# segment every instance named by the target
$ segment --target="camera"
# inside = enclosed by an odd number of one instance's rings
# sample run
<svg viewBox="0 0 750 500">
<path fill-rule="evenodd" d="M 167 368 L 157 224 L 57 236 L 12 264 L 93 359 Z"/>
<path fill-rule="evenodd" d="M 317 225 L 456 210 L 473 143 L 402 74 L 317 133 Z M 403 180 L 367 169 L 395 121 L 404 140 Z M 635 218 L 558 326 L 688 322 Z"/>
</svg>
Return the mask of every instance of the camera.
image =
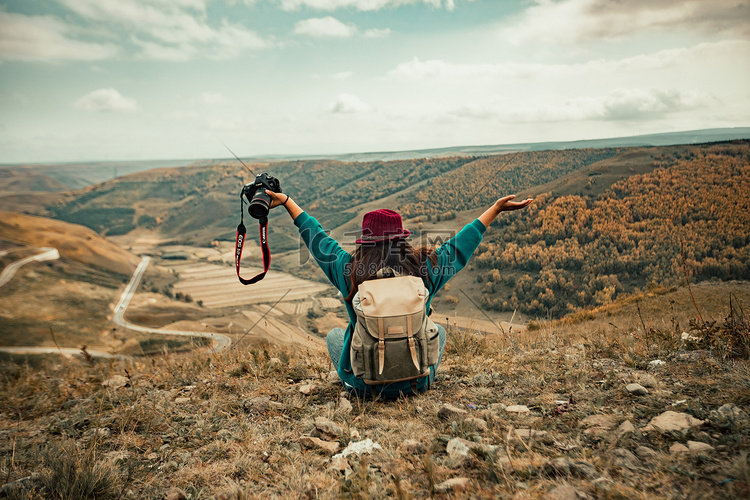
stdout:
<svg viewBox="0 0 750 500">
<path fill-rule="evenodd" d="M 269 212 L 271 201 L 271 197 L 264 191 L 269 190 L 276 193 L 282 193 L 278 179 L 266 173 L 261 173 L 256 176 L 255 181 L 245 185 L 242 190 L 242 196 L 246 197 L 249 203 L 248 212 L 253 218 L 258 219 L 266 218 Z"/>
</svg>

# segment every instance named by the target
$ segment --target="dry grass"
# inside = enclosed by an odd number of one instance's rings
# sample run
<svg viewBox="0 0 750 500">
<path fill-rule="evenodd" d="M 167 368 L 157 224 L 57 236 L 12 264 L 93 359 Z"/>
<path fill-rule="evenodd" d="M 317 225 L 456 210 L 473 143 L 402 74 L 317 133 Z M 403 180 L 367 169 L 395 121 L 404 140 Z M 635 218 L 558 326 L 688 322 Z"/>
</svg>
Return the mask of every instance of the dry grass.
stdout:
<svg viewBox="0 0 750 500">
<path fill-rule="evenodd" d="M 654 296 L 640 302 L 644 321 L 671 326 L 667 330 L 652 328 L 649 341 L 639 334 L 638 317 L 631 331 L 587 321 L 569 325 L 547 323 L 514 339 L 455 331 L 450 334 L 435 388 L 423 395 L 391 402 L 351 399 L 351 413 L 340 406 L 341 387 L 325 378 L 331 366 L 323 352 L 258 348 L 215 355 L 200 353 L 150 358 L 131 362 L 86 363 L 53 359 L 37 366 L 4 362 L 0 385 L 0 478 L 7 483 L 39 473 L 22 486 L 17 484 L 9 498 L 86 498 L 135 498 L 160 498 L 169 487 L 181 488 L 188 498 L 542 498 L 558 485 L 569 484 L 597 498 L 738 498 L 748 493 L 750 429 L 746 416 L 719 417 L 716 410 L 727 402 L 750 414 L 750 370 L 747 359 L 725 357 L 715 345 L 696 351 L 676 338 L 669 319 L 652 316 Z M 341 425 L 340 446 L 369 437 L 383 448 L 374 454 L 348 458 L 350 473 L 331 469 L 330 455 L 301 447 L 299 437 L 314 434 L 316 417 L 327 418 Z M 639 429 L 665 410 L 683 411 L 707 422 L 702 428 L 670 434 L 618 435 L 615 431 L 587 433 L 583 420 L 597 414 L 612 416 L 617 424 L 629 419 Z M 598 477 L 556 476 L 546 465 L 559 456 L 590 463 Z M 497 447 L 476 450 L 463 460 L 448 456 L 445 444 L 456 437 Z M 648 446 L 656 455 L 640 459 L 634 468 L 625 467 L 613 451 L 622 448 L 633 452 L 640 446 Z M 711 453 L 671 455 L 670 445 L 700 440 L 715 447 Z M 648 395 L 636 397 L 624 393 L 626 383 L 647 381 L 652 376 Z M 441 420 L 437 412 L 446 403 L 467 410 L 467 416 Z M 465 489 L 443 490 L 442 482 L 452 478 L 467 478 Z M 244 402 L 265 395 L 275 404 L 254 408 Z M 527 405 L 528 415 L 508 413 L 499 405 Z M 118 388 L 101 385 L 117 374 L 128 384 Z M 319 390 L 307 396 L 299 389 L 310 382 Z M 647 363 L 657 357 L 667 364 L 652 370 Z M 539 434 L 518 434 L 518 428 L 545 431 Z M 405 440 L 416 440 L 419 446 L 404 449 Z M 623 324 L 616 309 L 608 318 Z M 726 315 L 706 308 L 705 314 Z M 483 419 L 486 427 L 471 418 Z"/>
</svg>

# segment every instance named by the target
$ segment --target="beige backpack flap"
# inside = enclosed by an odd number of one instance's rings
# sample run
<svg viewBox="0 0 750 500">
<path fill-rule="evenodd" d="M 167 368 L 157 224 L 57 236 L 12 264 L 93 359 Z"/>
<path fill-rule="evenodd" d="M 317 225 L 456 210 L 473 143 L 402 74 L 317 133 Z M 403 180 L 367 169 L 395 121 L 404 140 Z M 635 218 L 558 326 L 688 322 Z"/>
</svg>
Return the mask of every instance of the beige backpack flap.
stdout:
<svg viewBox="0 0 750 500">
<path fill-rule="evenodd" d="M 419 360 L 413 335 L 422 326 L 425 313 L 425 304 L 428 296 L 428 292 L 421 278 L 412 276 L 401 276 L 393 278 L 386 278 L 366 281 L 360 285 L 359 292 L 360 303 L 367 328 L 373 334 L 377 331 L 378 341 L 378 374 L 382 374 L 385 360 L 384 355 L 386 338 L 407 338 L 412 360 L 416 368 L 420 368 Z"/>
</svg>

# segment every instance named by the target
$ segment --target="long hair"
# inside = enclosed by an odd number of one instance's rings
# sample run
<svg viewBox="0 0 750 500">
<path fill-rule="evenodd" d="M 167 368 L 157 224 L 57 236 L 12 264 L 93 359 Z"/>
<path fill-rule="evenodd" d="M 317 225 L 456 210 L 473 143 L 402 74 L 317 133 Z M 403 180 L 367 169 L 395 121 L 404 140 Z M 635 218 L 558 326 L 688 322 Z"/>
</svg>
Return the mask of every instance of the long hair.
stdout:
<svg viewBox="0 0 750 500">
<path fill-rule="evenodd" d="M 362 244 L 353 252 L 351 260 L 346 269 L 350 282 L 350 291 L 345 300 L 350 302 L 353 298 L 362 282 L 375 278 L 377 271 L 388 266 L 401 275 L 408 275 L 421 277 L 429 287 L 430 278 L 428 265 L 437 266 L 437 257 L 433 248 L 427 247 L 414 248 L 405 238 L 382 242 Z"/>
</svg>

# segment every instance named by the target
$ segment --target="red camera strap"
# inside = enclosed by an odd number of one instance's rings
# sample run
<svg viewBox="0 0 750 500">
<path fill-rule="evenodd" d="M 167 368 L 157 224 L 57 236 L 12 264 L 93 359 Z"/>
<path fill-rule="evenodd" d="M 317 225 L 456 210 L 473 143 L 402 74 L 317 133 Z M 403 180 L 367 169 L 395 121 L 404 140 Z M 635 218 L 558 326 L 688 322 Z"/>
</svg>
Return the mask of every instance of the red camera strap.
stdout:
<svg viewBox="0 0 750 500">
<path fill-rule="evenodd" d="M 245 279 L 240 276 L 240 264 L 242 252 L 246 235 L 246 229 L 242 221 L 238 226 L 237 231 L 235 257 L 236 271 L 240 282 L 244 285 L 249 285 L 258 282 L 264 278 L 269 268 L 271 259 L 270 252 L 267 242 L 267 219 L 265 218 L 259 220 L 259 234 L 263 258 L 263 262 L 264 270 L 260 273 L 250 279 Z"/>
</svg>

